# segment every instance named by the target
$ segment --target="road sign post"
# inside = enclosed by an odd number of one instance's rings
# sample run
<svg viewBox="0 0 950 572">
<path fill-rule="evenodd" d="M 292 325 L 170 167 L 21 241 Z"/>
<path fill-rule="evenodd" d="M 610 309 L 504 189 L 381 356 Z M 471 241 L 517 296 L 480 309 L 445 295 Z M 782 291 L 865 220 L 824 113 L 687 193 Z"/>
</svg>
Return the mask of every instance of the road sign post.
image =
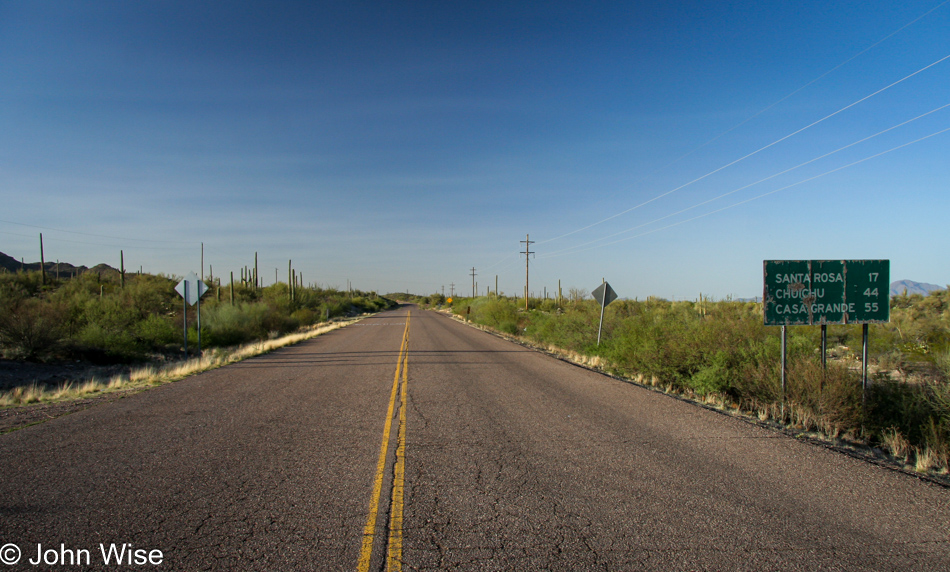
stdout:
<svg viewBox="0 0 950 572">
<path fill-rule="evenodd" d="M 200 298 L 206 293 L 208 289 L 207 285 L 192 272 L 179 283 L 175 289 L 183 298 L 184 345 L 185 355 L 186 359 L 188 354 L 187 341 L 187 306 L 198 304 L 198 350 L 199 357 L 201 352 L 200 329 Z"/>
<path fill-rule="evenodd" d="M 598 332 L 597 345 L 599 346 L 601 340 L 602 328 L 604 319 L 605 307 L 617 298 L 617 295 L 606 281 L 602 281 L 604 282 L 592 292 L 592 296 L 601 304 L 600 321 Z"/>
<path fill-rule="evenodd" d="M 188 355 L 187 334 L 187 318 L 188 296 L 188 282 L 184 280 L 181 285 L 183 288 L 182 296 L 183 300 L 183 341 L 185 357 L 187 359 Z"/>
</svg>

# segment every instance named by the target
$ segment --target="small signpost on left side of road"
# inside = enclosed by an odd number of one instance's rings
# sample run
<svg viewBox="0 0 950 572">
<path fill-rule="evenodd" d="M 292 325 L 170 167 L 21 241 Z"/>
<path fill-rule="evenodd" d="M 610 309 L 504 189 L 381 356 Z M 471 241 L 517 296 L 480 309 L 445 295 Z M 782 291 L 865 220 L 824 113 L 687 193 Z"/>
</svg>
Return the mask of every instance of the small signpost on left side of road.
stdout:
<svg viewBox="0 0 950 572">
<path fill-rule="evenodd" d="M 208 290 L 207 285 L 193 272 L 187 276 L 176 286 L 175 290 L 182 296 L 184 304 L 183 322 L 184 338 L 184 349 L 186 359 L 188 354 L 187 333 L 187 307 L 193 305 L 197 305 L 197 310 L 198 354 L 200 357 L 201 349 L 200 306 L 200 299 Z"/>
<path fill-rule="evenodd" d="M 616 293 L 604 279 L 601 285 L 592 292 L 594 299 L 601 304 L 600 323 L 598 331 L 597 345 L 599 346 L 601 339 L 602 328 L 603 324 L 605 307 L 618 298 Z"/>
</svg>

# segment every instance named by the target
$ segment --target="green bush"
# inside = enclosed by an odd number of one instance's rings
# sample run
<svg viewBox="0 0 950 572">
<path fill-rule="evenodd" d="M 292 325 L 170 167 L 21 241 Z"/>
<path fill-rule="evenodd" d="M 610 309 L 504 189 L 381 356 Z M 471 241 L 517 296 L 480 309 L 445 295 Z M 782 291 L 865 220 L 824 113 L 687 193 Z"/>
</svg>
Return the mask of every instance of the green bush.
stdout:
<svg viewBox="0 0 950 572">
<path fill-rule="evenodd" d="M 734 361 L 734 356 L 719 349 L 708 364 L 701 367 L 692 377 L 689 382 L 690 387 L 700 395 L 705 395 L 711 393 L 733 393 L 734 386 L 733 382 L 738 376 L 738 364 Z"/>
<path fill-rule="evenodd" d="M 159 347 L 170 344 L 181 343 L 182 339 L 182 330 L 180 325 L 176 326 L 167 318 L 157 314 L 149 314 L 145 319 L 137 323 L 135 327 L 135 334 L 137 338 L 150 347 Z"/>
<path fill-rule="evenodd" d="M 5 356 L 15 359 L 33 360 L 49 357 L 58 349 L 63 339 L 63 324 L 65 312 L 61 306 L 38 298 L 21 298 L 11 294 L 0 297 L 0 348 Z"/>
<path fill-rule="evenodd" d="M 78 344 L 78 350 L 82 356 L 95 362 L 116 361 L 124 362 L 145 359 L 146 347 L 138 341 L 130 330 L 105 327 L 99 323 L 90 323 L 81 329 L 74 339 Z"/>
</svg>

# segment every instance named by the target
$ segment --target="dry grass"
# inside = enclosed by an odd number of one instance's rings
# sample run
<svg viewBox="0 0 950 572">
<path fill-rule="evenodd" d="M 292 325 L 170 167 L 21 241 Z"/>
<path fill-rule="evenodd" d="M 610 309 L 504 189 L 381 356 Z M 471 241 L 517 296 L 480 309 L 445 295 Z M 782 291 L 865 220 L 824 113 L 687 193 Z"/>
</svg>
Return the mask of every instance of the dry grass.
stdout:
<svg viewBox="0 0 950 572">
<path fill-rule="evenodd" d="M 892 427 L 884 431 L 883 436 L 883 446 L 890 452 L 892 456 L 907 463 L 914 449 L 908 441 L 897 428 Z"/>
<path fill-rule="evenodd" d="M 315 337 L 358 321 L 363 318 L 353 318 L 322 325 L 282 337 L 229 348 L 218 348 L 207 351 L 202 356 L 161 366 L 149 365 L 132 371 L 127 375 L 117 375 L 106 381 L 93 378 L 77 383 L 68 383 L 58 387 L 50 388 L 41 387 L 36 384 L 19 387 L 0 393 L 0 407 L 12 407 L 44 402 L 52 402 L 79 399 L 108 392 L 147 387 L 177 381 L 195 374 L 231 364 Z"/>
</svg>

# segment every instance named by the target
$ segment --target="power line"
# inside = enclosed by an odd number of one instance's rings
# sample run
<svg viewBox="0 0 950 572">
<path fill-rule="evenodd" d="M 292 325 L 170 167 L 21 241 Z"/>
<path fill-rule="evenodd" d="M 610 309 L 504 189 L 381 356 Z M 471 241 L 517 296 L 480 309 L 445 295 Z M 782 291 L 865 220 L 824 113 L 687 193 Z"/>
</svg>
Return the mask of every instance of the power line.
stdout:
<svg viewBox="0 0 950 572">
<path fill-rule="evenodd" d="M 777 189 L 732 204 L 709 212 L 636 235 L 600 245 L 601 247 L 608 246 L 661 231 L 706 217 L 765 197 L 845 169 L 897 150 L 944 133 L 950 131 L 950 126 L 928 135 L 842 166 Z M 581 250 L 576 250 L 570 254 L 575 254 Z M 588 250 L 594 247 L 589 247 L 582 250 Z"/>
<path fill-rule="evenodd" d="M 658 170 L 658 172 L 671 166 L 684 158 L 705 147 L 752 120 L 781 103 L 790 98 L 856 59 L 897 34 L 930 14 L 950 1 L 945 0 L 939 4 L 850 57 L 779 99 L 730 128 L 724 131 L 697 147 L 680 156 Z"/>
<path fill-rule="evenodd" d="M 906 125 L 950 106 L 950 102 L 920 115 L 834 150 L 769 176 L 691 206 L 638 225 L 585 243 L 549 253 L 542 258 L 550 257 L 571 251 L 583 250 L 587 246 L 601 242 L 672 217 L 715 201 L 792 171 L 817 161 Z"/>
<path fill-rule="evenodd" d="M 551 242 L 591 228 L 640 208 L 667 196 L 751 157 L 839 114 L 935 66 L 950 58 L 949 54 L 908 75 L 821 118 L 758 149 L 677 187 L 656 196 L 639 204 L 594 223 L 548 240 L 537 242 L 541 244 Z"/>
</svg>

